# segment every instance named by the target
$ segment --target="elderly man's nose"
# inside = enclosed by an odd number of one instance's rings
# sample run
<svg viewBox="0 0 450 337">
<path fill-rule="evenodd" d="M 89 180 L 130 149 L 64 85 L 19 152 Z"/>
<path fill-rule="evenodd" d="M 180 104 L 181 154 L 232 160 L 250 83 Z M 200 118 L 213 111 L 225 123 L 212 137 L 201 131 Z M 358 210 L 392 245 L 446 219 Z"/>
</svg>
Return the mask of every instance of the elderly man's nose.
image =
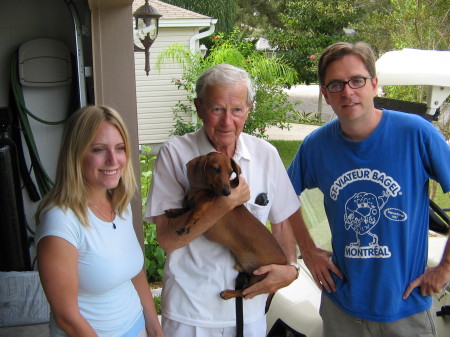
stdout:
<svg viewBox="0 0 450 337">
<path fill-rule="evenodd" d="M 227 110 L 224 110 L 221 116 L 222 121 L 227 122 L 228 122 L 232 120 L 232 113 L 230 109 L 225 109 Z"/>
</svg>

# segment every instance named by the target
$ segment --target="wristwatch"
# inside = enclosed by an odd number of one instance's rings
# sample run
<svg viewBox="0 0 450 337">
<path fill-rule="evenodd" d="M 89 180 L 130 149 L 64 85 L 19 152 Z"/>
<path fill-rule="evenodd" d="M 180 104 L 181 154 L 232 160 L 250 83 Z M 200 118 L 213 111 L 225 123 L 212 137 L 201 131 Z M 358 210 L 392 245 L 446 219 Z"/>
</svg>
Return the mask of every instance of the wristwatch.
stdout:
<svg viewBox="0 0 450 337">
<path fill-rule="evenodd" d="M 295 280 L 296 279 L 299 277 L 300 270 L 300 266 L 297 263 L 293 262 L 288 262 L 287 265 L 292 266 L 296 269 L 297 273 Z"/>
</svg>

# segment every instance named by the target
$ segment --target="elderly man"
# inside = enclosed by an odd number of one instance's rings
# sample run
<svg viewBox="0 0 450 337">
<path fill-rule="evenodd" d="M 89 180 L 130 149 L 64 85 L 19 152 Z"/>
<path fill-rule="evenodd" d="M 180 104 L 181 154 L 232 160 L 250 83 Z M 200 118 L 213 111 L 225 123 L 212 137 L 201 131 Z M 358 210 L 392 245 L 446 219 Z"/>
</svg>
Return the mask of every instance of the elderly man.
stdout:
<svg viewBox="0 0 450 337">
<path fill-rule="evenodd" d="M 264 225 L 268 219 L 272 225 L 272 233 L 283 249 L 289 265 L 270 265 L 259 268 L 255 273 L 268 274 L 265 279 L 244 291 L 244 336 L 265 337 L 266 327 L 264 308 L 267 294 L 291 283 L 298 275 L 295 252 L 295 243 L 288 218 L 299 209 L 299 202 L 276 149 L 264 140 L 242 133 L 244 126 L 252 107 L 254 95 L 251 79 L 246 71 L 227 64 L 221 64 L 206 70 L 197 80 L 195 104 L 199 118 L 203 121 L 203 127 L 195 132 L 170 139 L 163 145 L 156 160 L 145 219 L 156 224 L 159 244 L 168 253 L 164 275 L 162 323 L 166 336 L 178 337 L 201 336 L 236 336 L 235 300 L 221 300 L 219 294 L 222 290 L 233 288 L 237 274 L 234 269 L 235 259 L 226 247 L 206 239 L 203 234 L 228 212 L 243 203 Z M 180 235 L 175 231 L 185 223 L 190 213 L 171 219 L 164 214 L 164 210 L 181 207 L 189 186 L 186 171 L 186 163 L 195 157 L 206 154 L 212 151 L 221 152 L 234 159 L 242 169 L 239 186 L 231 191 L 231 196 L 219 197 L 212 208 L 191 228 L 189 234 Z M 255 205 L 255 197 L 261 193 L 266 193 L 269 201 L 265 206 Z"/>
</svg>

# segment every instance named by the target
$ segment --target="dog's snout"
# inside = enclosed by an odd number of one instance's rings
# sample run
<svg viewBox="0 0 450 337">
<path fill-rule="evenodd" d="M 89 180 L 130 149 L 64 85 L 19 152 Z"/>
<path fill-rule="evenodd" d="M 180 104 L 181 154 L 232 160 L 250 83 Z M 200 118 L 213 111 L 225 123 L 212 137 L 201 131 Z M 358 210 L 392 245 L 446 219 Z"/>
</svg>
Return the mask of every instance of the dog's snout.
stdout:
<svg viewBox="0 0 450 337">
<path fill-rule="evenodd" d="M 222 194 L 225 196 L 228 196 L 232 193 L 231 192 L 228 188 L 225 188 L 222 190 Z"/>
</svg>

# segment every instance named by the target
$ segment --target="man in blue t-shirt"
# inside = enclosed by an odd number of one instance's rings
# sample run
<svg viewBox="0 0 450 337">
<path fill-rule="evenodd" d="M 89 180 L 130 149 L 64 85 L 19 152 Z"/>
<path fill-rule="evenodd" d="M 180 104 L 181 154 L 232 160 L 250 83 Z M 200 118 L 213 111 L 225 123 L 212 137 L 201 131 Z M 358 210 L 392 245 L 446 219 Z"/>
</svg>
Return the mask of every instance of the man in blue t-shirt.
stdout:
<svg viewBox="0 0 450 337">
<path fill-rule="evenodd" d="M 332 235 L 332 252 L 316 247 L 299 212 L 292 216 L 291 221 L 304 260 L 319 287 L 323 290 L 321 312 L 324 324 L 324 337 L 347 336 L 435 336 L 434 314 L 431 310 L 431 295 L 442 290 L 450 279 L 450 244 L 448 240 L 442 260 L 438 266 L 426 269 L 428 242 L 429 207 L 428 184 L 430 178 L 439 182 L 445 194 L 450 191 L 450 147 L 434 126 L 419 116 L 396 111 L 375 109 L 373 100 L 376 94 L 378 81 L 375 69 L 375 58 L 370 46 L 362 42 L 354 44 L 339 42 L 326 48 L 319 59 L 318 72 L 321 91 L 327 103 L 331 105 L 338 118 L 321 127 L 305 139 L 287 171 L 298 195 L 305 189 L 318 188 L 324 193 L 324 204 Z"/>
</svg>

